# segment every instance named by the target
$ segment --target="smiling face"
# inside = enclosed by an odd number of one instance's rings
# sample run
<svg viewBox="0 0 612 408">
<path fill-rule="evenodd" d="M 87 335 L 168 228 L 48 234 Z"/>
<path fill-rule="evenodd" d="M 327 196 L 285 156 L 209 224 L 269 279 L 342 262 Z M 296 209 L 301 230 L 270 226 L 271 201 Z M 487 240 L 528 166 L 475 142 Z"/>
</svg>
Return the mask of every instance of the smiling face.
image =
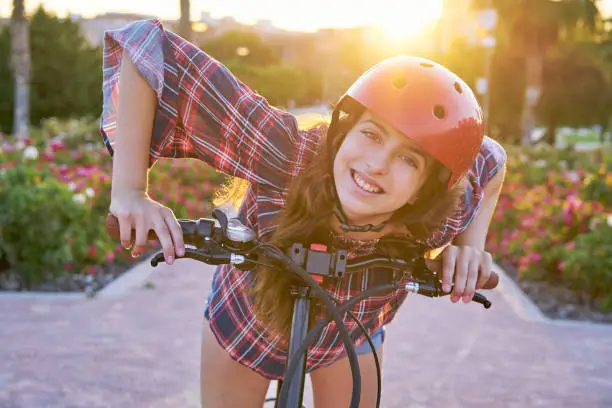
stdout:
<svg viewBox="0 0 612 408">
<path fill-rule="evenodd" d="M 336 188 L 341 205 L 350 222 L 354 224 L 378 224 L 389 219 L 394 212 L 406 204 L 415 202 L 417 193 L 425 181 L 430 160 L 426 154 L 421 152 L 409 139 L 383 120 L 367 110 L 355 125 L 347 134 L 335 157 L 333 169 Z"/>
</svg>

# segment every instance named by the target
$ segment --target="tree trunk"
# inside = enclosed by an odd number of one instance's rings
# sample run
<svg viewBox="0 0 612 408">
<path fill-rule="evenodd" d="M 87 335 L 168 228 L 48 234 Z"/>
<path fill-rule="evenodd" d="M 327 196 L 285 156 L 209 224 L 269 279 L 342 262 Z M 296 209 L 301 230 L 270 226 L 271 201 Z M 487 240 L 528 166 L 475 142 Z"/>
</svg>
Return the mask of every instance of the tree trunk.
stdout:
<svg viewBox="0 0 612 408">
<path fill-rule="evenodd" d="M 192 41 L 192 36 L 190 16 L 190 0 L 180 0 L 180 18 L 178 30 L 179 35 L 189 41 Z"/>
<path fill-rule="evenodd" d="M 11 67 L 13 71 L 15 84 L 14 101 L 14 120 L 13 133 L 20 139 L 28 138 L 29 123 L 30 119 L 29 92 L 31 64 L 30 58 L 29 31 L 28 22 L 25 16 L 24 4 L 24 0 L 13 0 L 13 12 L 11 18 L 11 32 L 12 40 Z"/>
<path fill-rule="evenodd" d="M 545 142 L 552 146 L 553 147 L 555 147 L 556 143 L 556 141 L 557 119 L 556 117 L 551 117 L 548 122 L 547 127 L 545 138 Z"/>
<path fill-rule="evenodd" d="M 541 92 L 542 82 L 543 56 L 540 52 L 535 52 L 527 57 L 527 68 L 525 99 L 522 118 L 523 128 L 523 144 L 527 145 L 531 144 L 531 136 L 536 124 L 536 115 L 535 110 L 538 99 Z"/>
</svg>

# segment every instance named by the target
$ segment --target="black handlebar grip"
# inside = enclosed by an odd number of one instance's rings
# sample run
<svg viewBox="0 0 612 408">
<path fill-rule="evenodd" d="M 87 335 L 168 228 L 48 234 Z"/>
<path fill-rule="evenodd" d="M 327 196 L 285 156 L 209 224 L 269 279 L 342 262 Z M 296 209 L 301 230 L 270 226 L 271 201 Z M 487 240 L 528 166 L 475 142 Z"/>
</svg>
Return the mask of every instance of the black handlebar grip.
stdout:
<svg viewBox="0 0 612 408">
<path fill-rule="evenodd" d="M 120 239 L 120 228 L 118 220 L 116 216 L 110 213 L 106 215 L 105 224 L 105 229 L 108 235 L 112 238 L 116 239 Z M 150 230 L 148 234 L 148 239 L 156 241 L 158 240 L 155 231 Z M 130 241 L 132 244 L 135 240 L 135 231 L 136 230 L 132 229 Z"/>
<path fill-rule="evenodd" d="M 485 309 L 489 309 L 490 308 L 492 304 L 491 303 L 486 297 L 479 293 L 475 293 L 472 300 L 483 305 Z"/>
</svg>

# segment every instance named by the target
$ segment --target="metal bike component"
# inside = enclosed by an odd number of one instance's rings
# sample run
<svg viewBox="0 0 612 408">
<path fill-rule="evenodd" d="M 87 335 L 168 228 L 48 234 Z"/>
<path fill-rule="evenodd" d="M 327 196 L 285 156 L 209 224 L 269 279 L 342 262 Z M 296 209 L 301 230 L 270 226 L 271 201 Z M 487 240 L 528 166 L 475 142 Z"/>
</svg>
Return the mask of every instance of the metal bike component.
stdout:
<svg viewBox="0 0 612 408">
<path fill-rule="evenodd" d="M 294 356 L 302 343 L 308 332 L 308 320 L 310 305 L 310 301 L 309 286 L 296 285 L 291 288 L 291 294 L 295 297 L 292 319 L 292 328 L 289 343 L 288 356 Z M 286 402 L 288 407 L 302 407 L 306 373 L 306 363 L 307 351 L 298 356 L 298 365 L 300 369 L 296 370 L 294 375 L 290 378 L 285 379 L 290 385 L 288 397 Z M 280 390 L 283 384 L 279 384 L 278 396 L 280 396 Z M 279 405 L 279 398 L 275 404 Z"/>
<path fill-rule="evenodd" d="M 246 243 L 253 242 L 256 238 L 256 237 L 253 231 L 241 223 L 240 220 L 233 218 L 228 221 L 226 232 L 226 238 L 231 241 L 241 243 Z"/>
<path fill-rule="evenodd" d="M 407 246 L 404 259 L 375 255 L 349 260 L 346 251 L 329 251 L 322 245 L 314 244 L 308 249 L 301 244 L 295 244 L 288 249 L 286 254 L 275 246 L 258 241 L 255 232 L 242 224 L 239 219 L 229 219 L 221 210 L 215 209 L 213 213 L 214 219 L 204 218 L 197 220 L 178 220 L 182 230 L 185 244 L 196 248 L 185 248 L 185 255 L 180 258 L 190 258 L 213 265 L 232 264 L 248 267 L 261 262 L 257 256 L 263 255 L 276 261 L 276 265 L 262 264 L 281 269 L 300 277 L 301 281 L 291 289 L 295 298 L 285 377 L 278 385 L 276 406 L 284 408 L 301 408 L 306 372 L 307 348 L 325 324 L 333 320 L 346 347 L 353 376 L 353 392 L 351 396 L 351 408 L 357 407 L 359 401 L 360 377 L 356 354 L 348 331 L 344 325 L 342 318 L 357 302 L 384 290 L 393 290 L 401 287 L 408 292 L 431 297 L 438 297 L 450 295 L 442 290 L 439 277 L 425 267 L 424 254 Z M 403 279 L 369 289 L 358 294 L 344 304 L 335 305 L 319 284 L 342 277 L 344 274 L 371 267 L 385 267 L 411 279 L 407 282 Z M 328 314 L 318 322 L 308 332 L 309 309 L 314 296 L 326 307 Z M 109 214 L 106 221 L 106 229 L 113 238 L 119 238 L 118 220 Z M 472 299 L 488 309 L 492 304 L 481 293 L 475 293 Z M 152 267 L 164 261 L 163 251 L 151 258 Z M 492 274 L 486 287 L 490 289 L 497 285 L 498 275 Z M 156 239 L 156 235 L 149 233 L 149 239 Z"/>
</svg>

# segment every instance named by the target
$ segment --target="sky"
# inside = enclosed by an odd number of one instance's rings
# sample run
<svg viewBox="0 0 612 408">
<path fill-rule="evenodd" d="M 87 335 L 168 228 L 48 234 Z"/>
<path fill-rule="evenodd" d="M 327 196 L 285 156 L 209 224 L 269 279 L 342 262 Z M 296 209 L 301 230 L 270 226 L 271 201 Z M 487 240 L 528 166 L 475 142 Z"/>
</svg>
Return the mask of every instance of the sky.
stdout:
<svg viewBox="0 0 612 408">
<path fill-rule="evenodd" d="M 367 7 L 358 7 L 356 0 L 191 0 L 191 16 L 193 20 L 199 19 L 201 11 L 209 11 L 214 18 L 230 16 L 243 23 L 253 23 L 258 19 L 269 19 L 278 27 L 294 30 L 312 31 L 324 27 L 346 27 L 374 23 L 380 23 L 396 31 L 414 31 L 441 15 L 442 0 L 380 0 L 361 2 Z M 32 10 L 42 3 L 49 10 L 55 11 L 59 16 L 64 16 L 68 13 L 77 13 L 87 17 L 108 12 L 132 12 L 170 19 L 179 18 L 179 0 L 25 0 L 27 9 Z M 9 16 L 13 0 L 0 0 L 0 16 Z M 612 0 L 600 0 L 602 11 L 607 15 L 612 14 Z"/>
<path fill-rule="evenodd" d="M 214 18 L 230 16 L 243 23 L 253 23 L 258 19 L 268 19 L 281 28 L 312 31 L 324 27 L 345 27 L 371 23 L 386 23 L 399 29 L 403 27 L 426 24 L 440 15 L 442 0 L 381 0 L 362 2 L 367 7 L 358 7 L 356 0 L 191 0 L 191 16 L 193 20 L 199 19 L 201 11 L 209 11 Z M 81 14 L 87 17 L 108 12 L 132 12 L 164 18 L 179 18 L 179 0 L 25 0 L 27 10 L 32 10 L 42 3 L 46 9 L 55 11 L 60 17 L 65 16 L 67 12 Z M 9 17 L 12 7 L 12 0 L 0 0 L 0 15 Z"/>
</svg>

